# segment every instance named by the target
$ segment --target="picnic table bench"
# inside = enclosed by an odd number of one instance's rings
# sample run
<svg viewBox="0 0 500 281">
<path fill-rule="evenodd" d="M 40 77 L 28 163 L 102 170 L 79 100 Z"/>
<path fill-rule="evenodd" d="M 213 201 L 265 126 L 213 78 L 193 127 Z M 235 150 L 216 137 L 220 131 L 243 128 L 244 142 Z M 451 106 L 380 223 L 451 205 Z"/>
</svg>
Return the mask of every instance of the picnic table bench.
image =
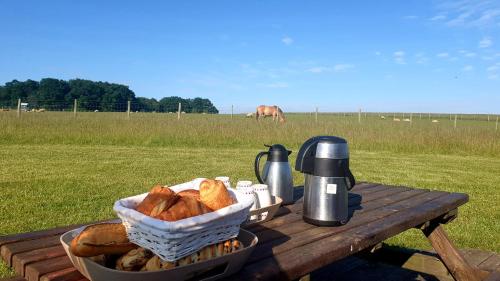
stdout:
<svg viewBox="0 0 500 281">
<path fill-rule="evenodd" d="M 302 219 L 302 188 L 295 188 L 296 203 L 281 207 L 274 219 L 263 224 L 246 227 L 258 236 L 259 242 L 250 258 L 240 272 L 229 278 L 233 280 L 266 280 L 297 279 L 315 270 L 364 250 L 369 249 L 386 239 L 412 228 L 420 228 L 452 275 L 457 280 L 482 280 L 487 277 L 488 273 L 468 264 L 461 254 L 449 239 L 441 225 L 454 219 L 457 215 L 457 208 L 468 201 L 468 195 L 461 193 L 453 193 L 371 183 L 360 183 L 353 188 L 349 194 L 349 208 L 350 220 L 346 225 L 335 227 L 319 227 L 305 223 Z M 75 225 L 46 230 L 0 237 L 0 248 L 1 258 L 19 274 L 16 280 L 42 281 L 69 280 L 86 280 L 72 265 L 59 242 L 59 236 L 63 233 L 79 226 Z"/>
</svg>

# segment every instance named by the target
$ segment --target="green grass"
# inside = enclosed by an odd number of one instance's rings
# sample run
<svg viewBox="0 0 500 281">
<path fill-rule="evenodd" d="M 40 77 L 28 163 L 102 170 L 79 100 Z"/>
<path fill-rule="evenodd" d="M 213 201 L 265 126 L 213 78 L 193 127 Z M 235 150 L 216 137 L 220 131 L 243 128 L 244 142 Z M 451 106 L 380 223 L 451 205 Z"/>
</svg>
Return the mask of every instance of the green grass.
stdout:
<svg viewBox="0 0 500 281">
<path fill-rule="evenodd" d="M 131 121 L 125 120 L 125 114 L 99 113 L 81 113 L 75 121 L 69 113 L 25 113 L 19 121 L 11 112 L 0 112 L 0 235 L 43 229 L 63 225 L 87 222 L 113 217 L 112 204 L 117 199 L 147 191 L 155 183 L 176 184 L 199 176 L 210 177 L 227 175 L 234 179 L 253 179 L 253 160 L 263 143 L 284 143 L 295 152 L 291 158 L 293 164 L 297 150 L 304 140 L 313 135 L 330 134 L 347 137 L 351 146 L 351 167 L 358 180 L 468 193 L 471 201 L 459 209 L 459 218 L 445 227 L 458 247 L 500 251 L 500 220 L 498 183 L 500 167 L 500 134 L 495 132 L 493 122 L 475 121 L 463 121 L 455 131 L 448 119 L 433 125 L 427 120 L 415 120 L 413 125 L 371 118 L 358 125 L 356 117 L 322 116 L 316 125 L 309 115 L 291 115 L 284 127 L 267 122 L 260 123 L 239 117 L 231 121 L 228 116 L 186 115 L 182 121 L 175 120 L 175 116 L 167 114 L 133 114 Z M 428 243 L 419 231 L 408 231 L 389 240 L 392 245 L 419 248 L 429 248 Z M 0 276 L 9 276 L 9 270 L 0 264 Z M 297 184 L 303 181 L 302 175 L 294 171 L 294 179 Z"/>
</svg>

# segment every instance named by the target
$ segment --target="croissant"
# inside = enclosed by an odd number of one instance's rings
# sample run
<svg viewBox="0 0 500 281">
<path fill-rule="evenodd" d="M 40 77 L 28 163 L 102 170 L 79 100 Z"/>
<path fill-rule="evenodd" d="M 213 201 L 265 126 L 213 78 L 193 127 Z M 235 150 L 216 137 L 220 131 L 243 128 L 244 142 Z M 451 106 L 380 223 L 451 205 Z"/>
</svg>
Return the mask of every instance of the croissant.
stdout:
<svg viewBox="0 0 500 281">
<path fill-rule="evenodd" d="M 201 215 L 212 211 L 209 208 L 192 196 L 181 196 L 174 205 L 167 209 L 162 212 L 156 216 L 154 216 L 155 218 L 167 221 L 175 221 L 195 216 Z"/>
<path fill-rule="evenodd" d="M 134 271 L 140 269 L 152 258 L 154 254 L 150 251 L 146 249 L 142 248 L 138 248 L 130 251 L 124 255 L 119 258 L 116 263 L 116 269 L 120 270 L 129 271 Z"/>
<path fill-rule="evenodd" d="M 136 208 L 136 210 L 144 214 L 152 217 L 156 216 L 165 210 L 166 210 L 176 203 L 179 197 L 170 188 L 157 185 L 152 189 L 146 197 Z"/>
<path fill-rule="evenodd" d="M 199 200 L 200 198 L 200 192 L 198 190 L 190 189 L 186 189 L 188 190 L 184 190 L 177 193 L 177 195 L 182 197 L 185 196 L 192 196 Z"/>
<path fill-rule="evenodd" d="M 200 201 L 214 211 L 225 207 L 233 204 L 234 202 L 233 198 L 232 198 L 223 182 L 218 180 L 208 180 L 208 179 L 201 182 L 199 190 L 200 190 Z"/>
</svg>

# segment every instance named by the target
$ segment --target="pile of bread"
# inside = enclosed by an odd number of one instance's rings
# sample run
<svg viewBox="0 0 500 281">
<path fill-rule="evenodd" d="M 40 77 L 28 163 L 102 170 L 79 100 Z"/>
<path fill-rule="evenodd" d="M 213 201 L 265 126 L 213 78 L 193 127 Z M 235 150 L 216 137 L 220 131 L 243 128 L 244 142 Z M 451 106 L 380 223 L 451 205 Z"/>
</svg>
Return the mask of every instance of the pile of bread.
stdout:
<svg viewBox="0 0 500 281">
<path fill-rule="evenodd" d="M 179 266 L 190 264 L 229 254 L 243 247 L 241 243 L 234 239 L 208 246 L 193 254 L 174 262 L 164 261 L 150 251 L 134 244 L 129 241 L 124 226 L 120 223 L 103 223 L 86 227 L 79 235 L 72 240 L 70 247 L 71 252 L 76 256 L 83 257 L 88 257 L 105 266 L 127 271 L 150 271 L 173 268 Z M 175 221 L 194 216 L 200 215 L 220 209 L 235 203 L 223 182 L 215 180 L 204 180 L 200 185 L 199 191 L 192 189 L 186 190 L 176 193 L 167 187 L 155 186 L 136 208 L 139 212 L 157 219 L 168 221 Z"/>
<path fill-rule="evenodd" d="M 155 186 L 146 197 L 135 209 L 144 214 L 161 220 L 170 221 L 175 221 L 195 216 L 200 215 L 220 209 L 235 203 L 223 182 L 218 180 L 208 180 L 201 181 L 199 190 L 189 189 L 176 193 L 167 187 L 159 186 Z"/>
</svg>

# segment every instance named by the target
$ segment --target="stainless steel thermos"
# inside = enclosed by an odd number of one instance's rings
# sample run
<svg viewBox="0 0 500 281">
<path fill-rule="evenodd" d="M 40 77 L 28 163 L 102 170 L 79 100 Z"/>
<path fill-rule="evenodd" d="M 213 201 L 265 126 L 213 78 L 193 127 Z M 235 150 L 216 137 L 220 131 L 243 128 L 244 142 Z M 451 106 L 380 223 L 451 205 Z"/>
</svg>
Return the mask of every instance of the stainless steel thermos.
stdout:
<svg viewBox="0 0 500 281">
<path fill-rule="evenodd" d="M 255 174 L 259 182 L 263 184 L 267 184 L 272 195 L 281 197 L 283 200 L 283 204 L 288 204 L 293 203 L 293 190 L 294 192 L 292 173 L 290 165 L 288 161 L 288 156 L 293 152 L 288 150 L 283 145 L 277 144 L 271 145 L 273 146 L 266 145 L 270 150 L 261 152 L 256 157 L 254 166 L 255 170 Z M 267 159 L 262 172 L 262 175 L 260 171 L 260 160 L 263 155 L 267 155 Z"/>
<path fill-rule="evenodd" d="M 331 226 L 345 224 L 348 220 L 348 192 L 355 184 L 355 180 L 349 168 L 349 154 L 348 145 L 345 139 L 332 136 L 318 136 L 310 139 L 305 142 L 298 152 L 295 169 L 303 173 L 305 177 L 304 192 L 303 215 L 303 220 L 314 225 L 327 226 Z"/>
</svg>

